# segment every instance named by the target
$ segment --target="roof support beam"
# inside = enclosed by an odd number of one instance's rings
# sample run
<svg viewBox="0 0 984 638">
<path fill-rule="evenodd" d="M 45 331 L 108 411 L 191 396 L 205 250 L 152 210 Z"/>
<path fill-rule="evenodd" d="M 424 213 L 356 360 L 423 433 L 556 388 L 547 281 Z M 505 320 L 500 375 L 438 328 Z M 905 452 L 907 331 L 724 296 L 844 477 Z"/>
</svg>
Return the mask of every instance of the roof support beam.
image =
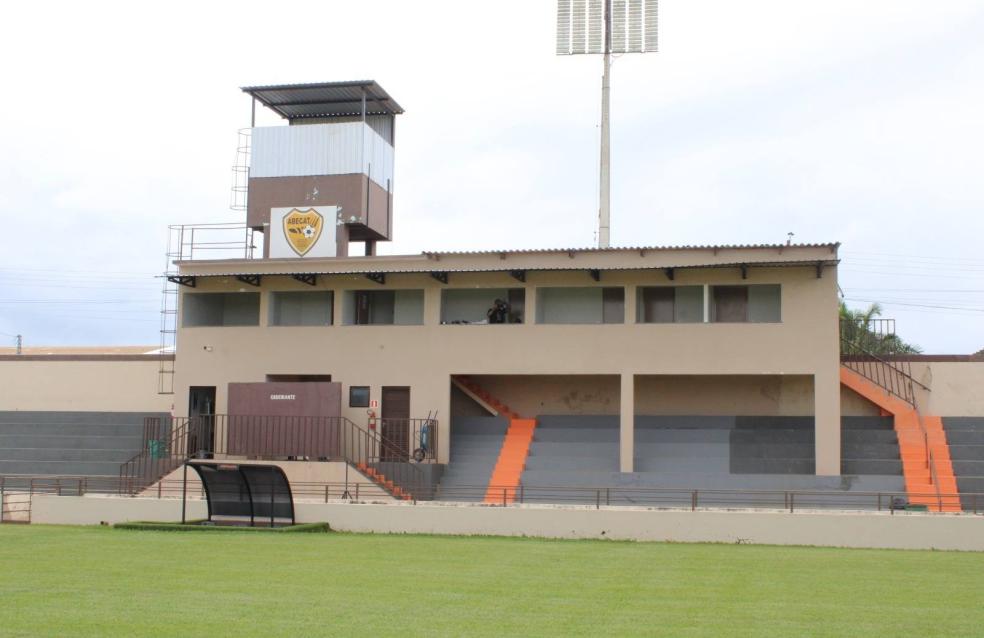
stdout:
<svg viewBox="0 0 984 638">
<path fill-rule="evenodd" d="M 385 285 L 386 275 L 385 273 L 366 273 L 366 277 L 370 280 L 381 285 Z"/>
<path fill-rule="evenodd" d="M 599 282 L 601 277 L 601 271 L 598 269 L 591 269 L 590 271 L 589 269 L 589 274 L 594 281 Z"/>
<path fill-rule="evenodd" d="M 526 282 L 526 270 L 511 270 L 508 274 L 515 279 L 520 282 Z"/>
<path fill-rule="evenodd" d="M 298 273 L 291 275 L 294 279 L 302 283 L 307 284 L 311 286 L 315 286 L 317 282 L 317 274 Z"/>
<path fill-rule="evenodd" d="M 246 275 L 237 275 L 236 278 L 239 281 L 258 288 L 261 284 L 261 275 L 253 274 L 248 274 Z"/>
<path fill-rule="evenodd" d="M 673 268 L 664 268 L 664 273 L 669 281 L 674 281 L 675 277 L 675 269 Z"/>
<path fill-rule="evenodd" d="M 748 268 L 748 264 L 740 264 L 741 277 L 743 280 L 747 279 Z"/>
<path fill-rule="evenodd" d="M 443 284 L 448 284 L 449 277 L 447 272 L 437 271 L 429 273 L 433 278 Z"/>
<path fill-rule="evenodd" d="M 193 288 L 196 287 L 196 278 L 192 276 L 174 275 L 170 275 L 166 277 L 168 281 L 176 284 Z"/>
</svg>

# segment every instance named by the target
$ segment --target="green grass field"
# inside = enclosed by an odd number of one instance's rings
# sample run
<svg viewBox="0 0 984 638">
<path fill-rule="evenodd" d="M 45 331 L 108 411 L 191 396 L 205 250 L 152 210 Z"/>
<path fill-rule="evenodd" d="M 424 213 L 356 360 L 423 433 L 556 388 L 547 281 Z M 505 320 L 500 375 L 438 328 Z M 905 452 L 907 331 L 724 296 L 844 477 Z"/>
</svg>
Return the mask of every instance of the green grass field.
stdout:
<svg viewBox="0 0 984 638">
<path fill-rule="evenodd" d="M 490 538 L 332 534 L 268 534 L 129 531 L 99 528 L 0 525 L 0 636 L 118 635 L 123 636 L 588 636 L 970 636 L 984 633 L 984 554 L 918 551 L 850 550 L 739 545 L 701 545 Z"/>
</svg>

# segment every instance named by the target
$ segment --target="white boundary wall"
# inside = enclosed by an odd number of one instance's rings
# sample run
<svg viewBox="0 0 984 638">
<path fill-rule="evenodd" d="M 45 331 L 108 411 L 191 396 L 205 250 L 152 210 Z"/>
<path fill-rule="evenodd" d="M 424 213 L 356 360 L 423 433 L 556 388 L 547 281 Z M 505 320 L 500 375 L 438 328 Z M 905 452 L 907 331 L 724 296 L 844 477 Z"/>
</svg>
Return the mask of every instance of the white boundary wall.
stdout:
<svg viewBox="0 0 984 638">
<path fill-rule="evenodd" d="M 297 522 L 328 522 L 334 530 L 351 532 L 523 536 L 558 538 L 688 542 L 705 542 L 827 546 L 840 547 L 984 551 L 984 517 L 969 515 L 824 512 L 682 511 L 627 508 L 589 508 L 534 506 L 496 507 L 465 505 L 354 504 L 338 503 L 295 503 Z M 130 520 L 179 521 L 182 501 L 175 499 L 156 499 L 105 497 L 77 497 L 36 495 L 32 506 L 33 523 L 78 524 L 114 523 Z M 206 514 L 203 501 L 188 501 L 188 518 L 203 518 Z"/>
</svg>

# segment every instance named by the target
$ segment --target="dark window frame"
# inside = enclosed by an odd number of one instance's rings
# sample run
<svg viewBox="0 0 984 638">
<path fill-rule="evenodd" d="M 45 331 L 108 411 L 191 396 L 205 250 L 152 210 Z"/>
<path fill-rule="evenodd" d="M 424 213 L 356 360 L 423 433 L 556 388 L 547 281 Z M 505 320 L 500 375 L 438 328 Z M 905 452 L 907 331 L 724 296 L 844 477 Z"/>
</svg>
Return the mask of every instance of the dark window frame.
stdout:
<svg viewBox="0 0 984 638">
<path fill-rule="evenodd" d="M 364 407 L 369 407 L 371 402 L 371 386 L 350 386 L 349 391 L 349 407 L 357 408 Z M 357 403 L 354 394 L 355 391 L 361 391 L 361 389 L 365 391 L 364 405 L 362 402 Z"/>
</svg>

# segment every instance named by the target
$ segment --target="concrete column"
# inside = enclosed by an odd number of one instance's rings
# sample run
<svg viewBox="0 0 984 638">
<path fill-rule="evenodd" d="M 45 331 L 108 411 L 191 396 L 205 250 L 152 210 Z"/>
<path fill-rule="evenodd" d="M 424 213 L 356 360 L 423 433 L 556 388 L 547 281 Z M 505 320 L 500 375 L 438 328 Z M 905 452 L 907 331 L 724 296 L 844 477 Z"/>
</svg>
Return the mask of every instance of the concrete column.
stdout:
<svg viewBox="0 0 984 638">
<path fill-rule="evenodd" d="M 428 285 L 424 290 L 424 298 L 423 321 L 424 325 L 429 325 L 433 326 L 440 325 L 442 288 L 438 285 L 436 286 Z"/>
<path fill-rule="evenodd" d="M 525 287 L 524 313 L 525 311 L 524 323 L 527 325 L 532 325 L 536 323 L 537 302 L 536 295 L 536 288 L 528 283 Z"/>
<path fill-rule="evenodd" d="M 333 290 L 332 301 L 333 306 L 332 311 L 332 318 L 333 326 L 339 326 L 343 325 L 344 311 L 343 306 L 345 299 L 345 291 L 340 289 Z"/>
<path fill-rule="evenodd" d="M 815 455 L 817 475 L 836 476 L 841 475 L 841 420 L 839 367 L 830 365 L 831 370 L 819 370 L 814 374 L 815 420 Z"/>
<path fill-rule="evenodd" d="M 634 472 L 634 375 L 630 373 L 622 373 L 621 378 L 620 405 L 620 472 Z"/>
<path fill-rule="evenodd" d="M 261 327 L 268 327 L 270 323 L 269 321 L 270 307 L 272 302 L 271 291 L 255 290 L 260 293 L 259 304 L 259 321 L 258 325 Z"/>
<path fill-rule="evenodd" d="M 624 322 L 627 324 L 632 324 L 636 323 L 637 315 L 637 287 L 634 285 L 627 285 L 625 288 L 625 296 L 624 309 L 625 317 Z"/>
</svg>

